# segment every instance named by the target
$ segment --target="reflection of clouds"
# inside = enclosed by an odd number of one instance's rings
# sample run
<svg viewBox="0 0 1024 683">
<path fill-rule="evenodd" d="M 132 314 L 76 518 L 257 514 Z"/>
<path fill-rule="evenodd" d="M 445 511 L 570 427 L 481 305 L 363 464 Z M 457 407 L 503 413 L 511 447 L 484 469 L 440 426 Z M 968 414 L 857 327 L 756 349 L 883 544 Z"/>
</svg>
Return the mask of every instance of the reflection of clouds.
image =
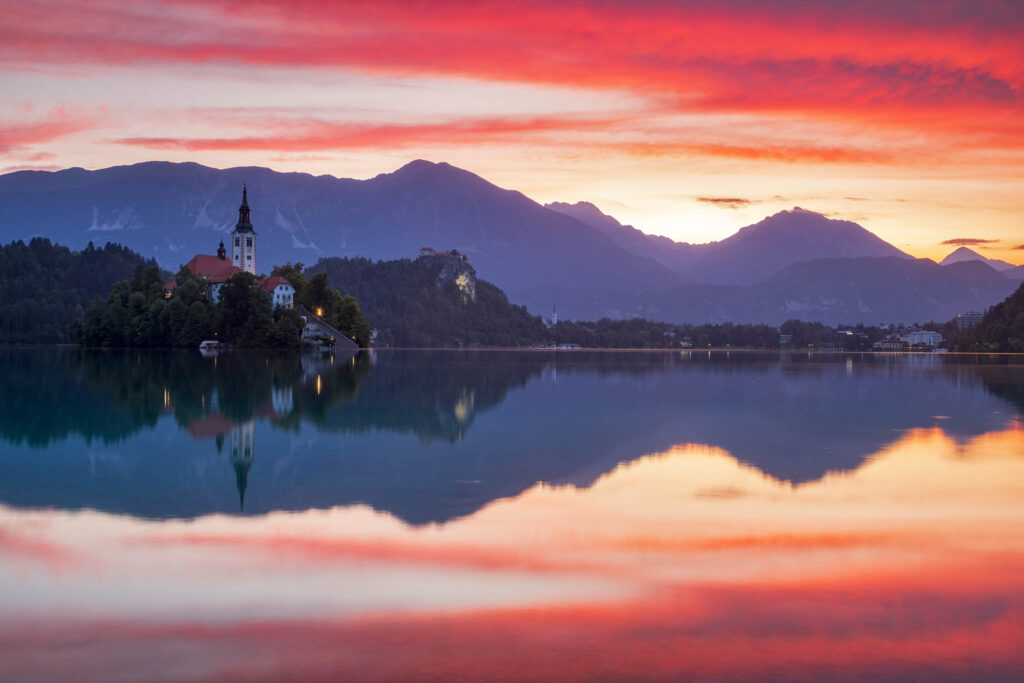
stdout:
<svg viewBox="0 0 1024 683">
<path fill-rule="evenodd" d="M 245 622 L 260 619 L 258 655 L 231 659 L 231 666 L 255 676 L 253 661 L 298 664 L 327 679 L 329 672 L 365 673 L 367 678 L 409 677 L 420 671 L 475 678 L 498 666 L 513 679 L 543 670 L 548 678 L 614 677 L 642 671 L 655 676 L 763 675 L 766 661 L 811 680 L 829 667 L 861 673 L 956 670 L 972 659 L 998 671 L 1024 667 L 1024 431 L 1013 429 L 958 443 L 938 428 L 912 431 L 853 471 L 831 474 L 797 486 L 771 477 L 716 448 L 684 445 L 619 466 L 586 489 L 540 485 L 448 524 L 413 527 L 362 506 L 244 518 L 217 516 L 155 523 L 91 512 L 66 513 L 0 508 L 0 529 L 31 524 L 42 554 L 0 543 L 0 551 L 46 566 L 51 551 L 89 559 L 89 565 L 33 577 L 0 564 L 0 593 L 11 596 L 12 611 L 74 632 L 64 619 L 140 620 L 158 635 L 139 637 L 139 647 L 153 647 L 181 622 L 202 623 L 201 633 L 175 635 L 209 655 L 240 647 L 255 636 Z M 11 643 L 18 624 L 0 617 L 0 649 Z M 111 647 L 99 632 L 81 637 L 102 653 Z M 357 663 L 326 642 L 363 652 Z M 101 653 L 86 657 L 101 672 Z"/>
</svg>

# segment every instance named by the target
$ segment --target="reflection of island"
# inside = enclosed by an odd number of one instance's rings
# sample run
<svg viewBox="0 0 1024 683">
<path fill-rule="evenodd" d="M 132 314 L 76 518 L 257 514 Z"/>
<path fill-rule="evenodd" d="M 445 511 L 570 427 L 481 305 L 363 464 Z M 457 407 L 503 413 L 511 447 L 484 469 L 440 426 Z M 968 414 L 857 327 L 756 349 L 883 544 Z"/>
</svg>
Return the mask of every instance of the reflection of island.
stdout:
<svg viewBox="0 0 1024 683">
<path fill-rule="evenodd" d="M 440 527 L 413 529 L 391 516 L 356 506 L 255 518 L 210 516 L 182 523 L 156 523 L 93 511 L 23 510 L 1 506 L 0 592 L 14 601 L 0 627 L 6 672 L 33 671 L 40 680 L 147 678 L 156 663 L 189 652 L 188 673 L 196 680 L 219 680 L 228 669 L 236 679 L 269 680 L 288 668 L 308 680 L 421 680 L 426 672 L 438 680 L 539 680 L 665 680 L 1020 681 L 1024 672 L 1024 533 L 1024 431 L 1015 427 L 960 442 L 938 428 L 910 430 L 855 469 L 796 485 L 770 476 L 719 448 L 689 443 L 621 464 L 585 488 L 537 485 Z"/>
<path fill-rule="evenodd" d="M 8 441 L 48 447 L 45 452 L 18 447 L 0 459 L 0 500 L 18 505 L 87 506 L 147 516 L 194 516 L 216 511 L 235 513 L 244 498 L 246 514 L 364 503 L 413 523 L 442 522 L 472 513 L 495 499 L 516 495 L 539 482 L 586 487 L 619 464 L 687 442 L 719 447 L 778 480 L 796 483 L 818 480 L 828 471 L 851 470 L 909 430 L 940 425 L 952 438 L 965 439 L 1003 427 L 1015 414 L 1012 392 L 1024 383 L 1024 366 L 964 363 L 961 357 L 910 357 L 676 353 L 521 353 L 453 352 L 382 352 L 328 360 L 285 355 L 225 354 L 214 361 L 162 353 L 55 353 L 45 362 L 20 364 L 0 353 L 16 385 L 25 392 L 19 420 L 4 418 L 0 431 Z M 233 429 L 250 426 L 250 457 L 223 455 Z M 219 456 L 214 449 L 196 448 L 196 439 L 220 440 Z M 139 481 L 160 482 L 145 498 L 137 494 Z M 83 459 L 78 433 L 91 443 L 89 461 Z M 223 491 L 238 485 L 238 495 L 225 500 Z"/>
<path fill-rule="evenodd" d="M 343 399 L 352 400 L 369 368 L 368 354 L 345 354 L 338 356 L 332 353 L 275 357 L 273 370 L 270 358 L 250 354 L 210 356 L 205 369 L 211 382 L 202 384 L 171 385 L 163 390 L 163 411 L 174 414 L 179 423 L 184 423 L 189 434 L 197 440 L 214 438 L 218 452 L 222 452 L 227 441 L 229 463 L 234 471 L 240 510 L 244 509 L 245 494 L 255 455 L 257 420 L 268 422 L 275 426 L 294 429 L 303 416 L 319 416 L 323 405 L 332 405 Z M 258 379 L 264 374 L 261 369 L 271 375 L 270 385 Z M 199 399 L 200 414 L 195 411 L 197 388 L 200 392 Z"/>
</svg>

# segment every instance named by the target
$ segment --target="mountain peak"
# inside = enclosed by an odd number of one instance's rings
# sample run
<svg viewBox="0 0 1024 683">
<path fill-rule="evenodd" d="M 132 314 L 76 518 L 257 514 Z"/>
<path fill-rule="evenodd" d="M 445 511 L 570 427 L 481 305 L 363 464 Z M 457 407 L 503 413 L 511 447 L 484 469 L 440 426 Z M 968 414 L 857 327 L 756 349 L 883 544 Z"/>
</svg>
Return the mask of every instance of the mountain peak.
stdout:
<svg viewBox="0 0 1024 683">
<path fill-rule="evenodd" d="M 752 284 L 791 264 L 822 259 L 870 257 L 911 257 L 852 221 L 834 219 L 820 213 L 799 207 L 789 210 L 780 211 L 756 223 L 743 228 L 728 238 L 707 246 L 705 255 L 695 263 L 692 274 L 695 279 L 713 284 Z"/>
<path fill-rule="evenodd" d="M 969 261 L 979 261 L 984 263 L 996 270 L 1001 272 L 1010 270 L 1017 267 L 1012 264 L 1001 260 L 988 258 L 977 252 L 965 246 L 960 246 L 945 257 L 939 264 L 943 266 Z"/>
<path fill-rule="evenodd" d="M 944 258 L 941 264 L 945 264 L 955 262 L 966 259 L 978 260 L 985 259 L 982 255 L 975 251 L 965 246 L 960 246 Z"/>
<path fill-rule="evenodd" d="M 613 217 L 603 212 L 594 204 L 586 201 L 580 201 L 573 204 L 562 202 L 553 202 L 545 205 L 545 208 L 570 216 L 594 228 L 607 235 L 615 233 L 625 227 Z"/>
<path fill-rule="evenodd" d="M 416 159 L 408 162 L 399 168 L 395 170 L 392 174 L 408 173 L 413 172 L 421 172 L 441 166 L 449 166 L 449 164 L 442 162 L 438 163 L 423 159 Z"/>
<path fill-rule="evenodd" d="M 422 159 L 417 159 L 406 164 L 391 173 L 383 173 L 377 176 L 374 180 L 378 181 L 427 186 L 434 185 L 446 187 L 480 187 L 487 186 L 497 190 L 498 188 L 483 178 L 471 172 L 445 162 L 434 162 Z"/>
</svg>

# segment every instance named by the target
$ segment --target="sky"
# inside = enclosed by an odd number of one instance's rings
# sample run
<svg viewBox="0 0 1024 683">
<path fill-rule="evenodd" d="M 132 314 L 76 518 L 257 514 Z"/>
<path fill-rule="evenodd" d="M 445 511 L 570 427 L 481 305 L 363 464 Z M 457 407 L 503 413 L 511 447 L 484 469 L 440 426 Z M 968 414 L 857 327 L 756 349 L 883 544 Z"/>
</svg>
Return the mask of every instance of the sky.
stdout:
<svg viewBox="0 0 1024 683">
<path fill-rule="evenodd" d="M 681 0 L 533 1 L 504 2 L 384 0 L 336 2 L 261 0 L 173 0 L 161 3 L 112 0 L 0 0 L 0 173 L 23 169 L 99 168 L 148 160 L 193 161 L 219 168 L 246 165 L 355 178 L 371 178 L 417 158 L 449 162 L 540 201 L 590 201 L 625 224 L 681 241 L 704 242 L 722 238 L 772 213 L 796 206 L 855 221 L 915 256 L 939 259 L 961 244 L 1016 264 L 1024 261 L 1024 3 L 1014 0 Z"/>
</svg>

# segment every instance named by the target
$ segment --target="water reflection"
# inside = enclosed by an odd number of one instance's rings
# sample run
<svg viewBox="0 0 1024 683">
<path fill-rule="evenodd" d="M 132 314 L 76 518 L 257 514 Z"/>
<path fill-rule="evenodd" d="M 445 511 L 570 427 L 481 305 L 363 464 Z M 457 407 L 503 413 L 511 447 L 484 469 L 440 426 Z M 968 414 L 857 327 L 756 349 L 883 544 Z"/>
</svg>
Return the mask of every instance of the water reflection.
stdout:
<svg viewBox="0 0 1024 683">
<path fill-rule="evenodd" d="M 381 353 L 340 356 L 229 353 L 210 360 L 193 353 L 161 353 L 12 350 L 0 352 L 0 372 L 6 388 L 0 397 L 0 500 L 14 506 L 97 509 L 155 518 L 199 516 L 216 512 L 253 514 L 364 503 L 414 524 L 449 521 L 475 512 L 494 500 L 517 495 L 539 482 L 586 487 L 623 462 L 685 442 L 719 447 L 776 479 L 796 484 L 817 480 L 829 472 L 857 469 L 870 456 L 911 430 L 939 426 L 954 439 L 965 440 L 1013 425 L 1021 406 L 1024 369 L 1001 358 L 924 356 L 830 356 L 798 354 L 637 353 L 633 354 L 456 352 Z"/>
<path fill-rule="evenodd" d="M 414 526 L 365 506 L 274 513 L 261 517 L 214 516 L 157 523 L 95 511 L 63 512 L 0 507 L 0 591 L 6 602 L 0 621 L 0 652 L 8 676 L 42 679 L 108 680 L 156 670 L 172 680 L 274 680 L 286 675 L 307 680 L 461 679 L 505 679 L 898 680 L 1020 680 L 1024 667 L 1024 429 L 1012 427 L 959 440 L 939 427 L 908 431 L 852 469 L 800 483 L 780 480 L 719 447 L 687 443 L 621 463 L 585 487 L 539 484 L 442 525 Z"/>
</svg>

